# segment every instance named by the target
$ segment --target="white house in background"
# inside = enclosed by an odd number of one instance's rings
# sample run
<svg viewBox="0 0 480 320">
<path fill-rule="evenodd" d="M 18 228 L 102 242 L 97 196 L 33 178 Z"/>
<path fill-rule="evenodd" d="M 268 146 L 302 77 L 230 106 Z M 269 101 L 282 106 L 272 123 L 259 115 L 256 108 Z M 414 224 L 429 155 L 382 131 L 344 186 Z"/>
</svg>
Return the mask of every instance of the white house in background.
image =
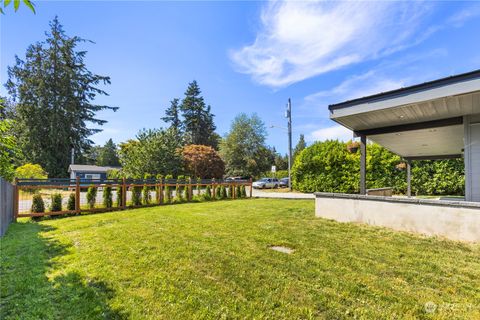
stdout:
<svg viewBox="0 0 480 320">
<path fill-rule="evenodd" d="M 89 165 L 71 164 L 68 169 L 68 171 L 70 174 L 70 179 L 76 179 L 78 176 L 81 180 L 102 179 L 107 179 L 107 171 L 115 169 L 122 169 L 119 167 L 106 167 L 93 165 Z"/>
<path fill-rule="evenodd" d="M 329 106 L 330 118 L 334 121 L 353 131 L 355 136 L 360 138 L 361 161 L 360 159 L 360 195 L 316 193 L 316 215 L 341 221 L 354 221 L 434 235 L 441 235 L 457 240 L 480 241 L 480 69 L 470 72 L 336 104 Z M 407 179 L 409 187 L 411 178 L 410 160 L 461 158 L 465 160 L 465 201 L 440 201 L 420 199 L 368 196 L 366 188 L 366 142 L 368 138 L 404 158 L 407 163 Z"/>
</svg>

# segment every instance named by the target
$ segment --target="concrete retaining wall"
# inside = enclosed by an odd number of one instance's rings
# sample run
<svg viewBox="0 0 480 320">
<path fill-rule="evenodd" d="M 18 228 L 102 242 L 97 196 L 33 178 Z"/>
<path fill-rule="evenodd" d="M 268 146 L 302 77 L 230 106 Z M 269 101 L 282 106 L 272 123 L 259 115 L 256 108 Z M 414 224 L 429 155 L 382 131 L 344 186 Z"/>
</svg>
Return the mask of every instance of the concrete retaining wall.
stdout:
<svg viewBox="0 0 480 320">
<path fill-rule="evenodd" d="M 315 193 L 316 199 L 315 212 L 317 217 L 331 219 L 341 222 L 356 222 L 391 228 L 396 230 L 413 232 L 433 236 L 440 236 L 455 240 L 474 242 L 480 242 L 480 203 L 456 201 L 448 201 L 370 196 L 326 193 Z"/>
<path fill-rule="evenodd" d="M 9 225 L 14 219 L 14 186 L 0 177 L 0 236 L 3 236 L 7 229 Z"/>
</svg>

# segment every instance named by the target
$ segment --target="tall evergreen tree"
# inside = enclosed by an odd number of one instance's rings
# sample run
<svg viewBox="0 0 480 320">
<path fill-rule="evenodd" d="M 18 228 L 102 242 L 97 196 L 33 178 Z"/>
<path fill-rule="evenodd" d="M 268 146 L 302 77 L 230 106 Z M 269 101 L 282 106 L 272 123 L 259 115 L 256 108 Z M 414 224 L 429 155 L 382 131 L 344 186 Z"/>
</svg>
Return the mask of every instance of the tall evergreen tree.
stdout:
<svg viewBox="0 0 480 320">
<path fill-rule="evenodd" d="M 18 140 L 27 161 L 40 164 L 53 177 L 63 177 L 67 175 L 67 168 L 70 162 L 70 151 L 73 146 L 78 156 L 93 143 L 88 137 L 102 130 L 89 128 L 87 124 L 103 125 L 107 121 L 96 118 L 96 112 L 107 109 L 117 110 L 116 108 L 104 105 L 97 105 L 91 102 L 99 95 L 108 95 L 99 85 L 110 84 L 110 78 L 92 73 L 85 64 L 86 51 L 79 51 L 76 47 L 85 40 L 75 36 L 71 37 L 67 36 L 56 16 L 50 24 L 50 30 L 45 41 L 34 44 L 28 47 L 25 60 L 16 57 L 16 65 L 8 68 L 8 80 L 6 86 L 9 92 L 16 101 L 17 129 Z"/>
<path fill-rule="evenodd" d="M 305 149 L 307 145 L 306 144 L 304 136 L 304 134 L 300 134 L 299 140 L 297 144 L 294 149 L 293 155 L 293 159 L 295 159 L 298 154 Z"/>
<path fill-rule="evenodd" d="M 201 95 L 201 91 L 196 81 L 195 80 L 189 84 L 180 108 L 183 118 L 183 127 L 185 136 L 186 144 L 205 145 L 211 146 L 216 149 L 218 145 L 219 136 L 215 133 L 216 127 L 213 120 L 214 115 L 211 112 L 211 107 L 205 104 L 204 99 Z"/>
<path fill-rule="evenodd" d="M 182 121 L 180 117 L 180 111 L 179 100 L 180 99 L 176 98 L 170 102 L 170 107 L 165 110 L 165 116 L 161 118 L 164 122 L 169 123 L 171 128 L 181 134 L 183 125 Z"/>
<path fill-rule="evenodd" d="M 105 144 L 99 151 L 98 157 L 96 163 L 97 165 L 102 166 L 119 166 L 120 164 L 117 151 L 117 147 L 116 145 L 111 138 L 105 143 Z"/>
</svg>

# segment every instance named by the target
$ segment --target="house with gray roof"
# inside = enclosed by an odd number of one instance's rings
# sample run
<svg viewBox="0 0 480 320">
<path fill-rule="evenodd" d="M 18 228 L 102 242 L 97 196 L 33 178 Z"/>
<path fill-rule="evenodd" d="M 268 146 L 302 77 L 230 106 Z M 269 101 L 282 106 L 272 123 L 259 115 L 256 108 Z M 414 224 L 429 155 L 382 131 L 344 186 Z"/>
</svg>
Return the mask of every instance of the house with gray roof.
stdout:
<svg viewBox="0 0 480 320">
<path fill-rule="evenodd" d="M 76 179 L 78 176 L 82 180 L 103 179 L 107 179 L 107 171 L 117 169 L 121 169 L 120 167 L 100 166 L 93 165 L 89 165 L 71 164 L 68 169 L 69 174 L 71 179 Z"/>
</svg>

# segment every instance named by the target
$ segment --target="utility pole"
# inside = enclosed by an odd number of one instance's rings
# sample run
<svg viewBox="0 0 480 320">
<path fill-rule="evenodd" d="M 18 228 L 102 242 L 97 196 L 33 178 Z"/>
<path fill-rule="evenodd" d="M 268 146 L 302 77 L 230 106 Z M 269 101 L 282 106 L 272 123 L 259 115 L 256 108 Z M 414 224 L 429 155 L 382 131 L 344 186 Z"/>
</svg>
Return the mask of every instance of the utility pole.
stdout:
<svg viewBox="0 0 480 320">
<path fill-rule="evenodd" d="M 289 151 L 288 160 L 288 166 L 289 186 L 289 190 L 292 191 L 291 171 L 292 163 L 292 127 L 291 106 L 291 100 L 289 97 L 288 101 L 286 113 L 286 117 L 288 120 L 288 147 Z"/>
</svg>

